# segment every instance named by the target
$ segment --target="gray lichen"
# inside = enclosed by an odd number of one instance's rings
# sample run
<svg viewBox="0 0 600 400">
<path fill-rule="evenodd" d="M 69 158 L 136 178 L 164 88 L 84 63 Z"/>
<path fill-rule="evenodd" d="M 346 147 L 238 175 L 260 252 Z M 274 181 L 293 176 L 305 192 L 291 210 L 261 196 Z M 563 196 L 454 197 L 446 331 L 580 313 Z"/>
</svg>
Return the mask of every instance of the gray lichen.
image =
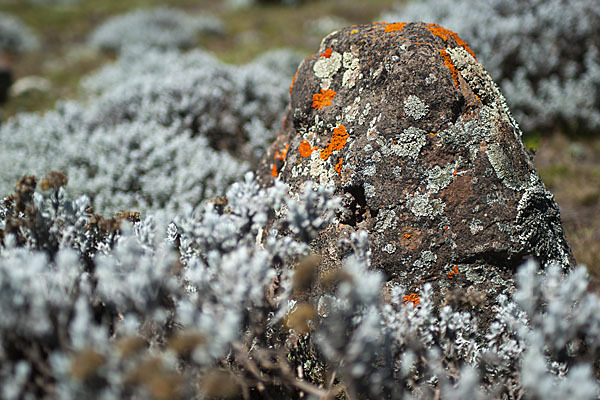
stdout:
<svg viewBox="0 0 600 400">
<path fill-rule="evenodd" d="M 449 163 L 442 168 L 438 165 L 434 166 L 429 174 L 428 178 L 427 189 L 434 193 L 436 193 L 440 190 L 445 188 L 452 182 L 453 178 L 453 173 L 456 167 L 454 163 Z"/>
<path fill-rule="evenodd" d="M 420 258 L 417 259 L 413 264 L 414 267 L 420 269 L 425 270 L 431 267 L 431 265 L 437 261 L 437 256 L 432 252 L 428 250 L 422 252 Z"/>
<path fill-rule="evenodd" d="M 423 117 L 428 113 L 429 109 L 428 105 L 424 103 L 421 99 L 414 95 L 410 95 L 404 102 L 404 113 L 409 116 L 415 119 L 415 120 L 419 120 Z"/>
<path fill-rule="evenodd" d="M 391 147 L 395 154 L 402 157 L 410 157 L 416 160 L 422 148 L 426 143 L 426 138 L 427 132 L 421 129 L 414 127 L 409 127 L 404 130 L 402 134 L 396 136 L 392 142 Z"/>
<path fill-rule="evenodd" d="M 421 194 L 417 193 L 413 195 L 407 195 L 407 203 L 409 208 L 414 215 L 420 217 L 428 217 L 432 218 L 437 215 L 439 215 L 443 212 L 445 205 L 440 199 L 431 199 L 429 193 Z"/>
<path fill-rule="evenodd" d="M 498 178 L 502 180 L 505 185 L 511 189 L 518 191 L 523 189 L 524 186 L 527 182 L 526 177 L 522 177 L 519 173 L 517 173 L 510 159 L 499 145 L 495 143 L 489 143 L 486 152 L 486 154 Z"/>
</svg>

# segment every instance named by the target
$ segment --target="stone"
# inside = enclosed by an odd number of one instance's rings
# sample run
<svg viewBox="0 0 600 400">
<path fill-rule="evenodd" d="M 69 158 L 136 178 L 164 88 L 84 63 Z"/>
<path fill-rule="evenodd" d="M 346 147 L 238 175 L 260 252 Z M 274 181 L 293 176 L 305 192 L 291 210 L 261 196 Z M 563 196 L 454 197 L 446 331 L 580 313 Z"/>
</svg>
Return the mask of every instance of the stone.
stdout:
<svg viewBox="0 0 600 400">
<path fill-rule="evenodd" d="M 514 290 L 512 278 L 516 267 L 532 256 L 543 265 L 558 263 L 565 269 L 571 268 L 574 260 L 563 233 L 558 205 L 544 186 L 522 141 L 522 134 L 498 88 L 467 44 L 454 33 L 436 24 L 412 23 L 377 23 L 346 28 L 325 37 L 319 51 L 302 62 L 290 89 L 290 100 L 281 131 L 262 164 L 261 178 L 266 186 L 275 178 L 288 183 L 292 193 L 299 192 L 307 180 L 334 185 L 346 208 L 332 225 L 313 244 L 313 250 L 321 255 L 320 275 L 336 268 L 351 252 L 350 238 L 353 232 L 368 231 L 373 267 L 382 270 L 390 282 L 398 282 L 409 292 L 419 293 L 425 282 L 432 282 L 439 296 L 449 301 L 469 292 L 471 297 L 494 302 L 498 294 Z"/>
<path fill-rule="evenodd" d="M 7 56 L 3 55 L 0 51 L 0 105 L 6 102 L 8 98 L 9 90 L 13 81 L 11 64 Z"/>
<path fill-rule="evenodd" d="M 29 94 L 36 92 L 43 93 L 49 92 L 52 88 L 51 82 L 47 79 L 43 77 L 39 76 L 27 76 L 17 80 L 12 86 L 10 92 L 11 96 L 16 97 Z"/>
</svg>

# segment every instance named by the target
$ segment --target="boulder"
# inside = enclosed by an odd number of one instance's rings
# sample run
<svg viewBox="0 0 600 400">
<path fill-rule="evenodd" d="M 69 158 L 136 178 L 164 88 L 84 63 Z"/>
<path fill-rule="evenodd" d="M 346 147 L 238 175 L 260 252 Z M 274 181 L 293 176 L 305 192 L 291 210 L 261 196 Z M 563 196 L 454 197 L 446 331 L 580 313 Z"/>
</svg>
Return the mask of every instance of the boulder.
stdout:
<svg viewBox="0 0 600 400">
<path fill-rule="evenodd" d="M 383 270 L 389 281 L 400 282 L 416 299 L 425 282 L 433 283 L 437 293 L 448 301 L 476 303 L 513 289 L 514 268 L 531 256 L 542 264 L 557 263 L 567 269 L 575 262 L 563 233 L 558 206 L 543 184 L 522 141 L 522 134 L 501 93 L 468 45 L 454 33 L 436 24 L 414 23 L 376 23 L 345 28 L 326 37 L 322 42 L 319 52 L 307 58 L 300 66 L 290 89 L 291 97 L 282 127 L 262 166 L 261 178 L 266 185 L 274 178 L 289 183 L 291 192 L 298 192 L 307 180 L 333 185 L 346 206 L 336 222 L 313 243 L 314 251 L 321 254 L 320 274 L 326 274 L 352 252 L 351 234 L 360 230 L 369 232 L 372 267 Z"/>
</svg>

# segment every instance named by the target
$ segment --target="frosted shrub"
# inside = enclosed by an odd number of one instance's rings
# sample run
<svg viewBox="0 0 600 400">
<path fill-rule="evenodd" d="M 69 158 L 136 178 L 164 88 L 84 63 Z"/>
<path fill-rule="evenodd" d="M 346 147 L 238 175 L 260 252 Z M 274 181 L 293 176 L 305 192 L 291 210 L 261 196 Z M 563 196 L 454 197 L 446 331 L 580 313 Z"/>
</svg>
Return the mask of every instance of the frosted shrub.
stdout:
<svg viewBox="0 0 600 400">
<path fill-rule="evenodd" d="M 295 70 L 300 57 L 295 53 L 288 51 L 269 52 L 244 66 L 233 66 L 222 64 L 207 52 L 195 51 L 183 54 L 176 51 L 162 52 L 137 48 L 125 53 L 117 63 L 104 68 L 84 82 L 84 86 L 91 92 L 99 93 L 99 97 L 90 115 L 94 124 L 106 126 L 133 120 L 141 121 L 154 120 L 161 124 L 191 130 L 193 135 L 200 134 L 208 138 L 213 148 L 230 150 L 241 159 L 258 161 L 274 137 L 275 132 L 281 122 L 281 116 L 288 100 L 289 81 Z"/>
<path fill-rule="evenodd" d="M 68 189 L 72 195 L 87 194 L 100 212 L 114 212 L 125 209 L 174 215 L 189 205 L 193 207 L 205 199 L 222 195 L 230 184 L 258 162 L 273 139 L 287 101 L 289 82 L 297 57 L 294 53 L 282 51 L 268 53 L 245 66 L 232 66 L 221 63 L 208 53 L 195 51 L 186 54 L 175 51 L 141 50 L 126 51 L 119 61 L 102 69 L 84 83 L 91 97 L 85 102 L 65 102 L 43 116 L 32 114 L 20 114 L 0 126 L 0 193 L 8 193 L 22 174 L 42 175 L 51 170 L 63 170 L 70 178 Z"/>
<path fill-rule="evenodd" d="M 152 210 L 171 213 L 188 204 L 198 204 L 204 199 L 222 194 L 230 183 L 245 172 L 247 166 L 224 152 L 214 151 L 204 137 L 194 137 L 191 132 L 173 127 L 165 127 L 153 121 L 142 122 L 134 121 L 112 126 L 92 127 L 80 105 L 67 103 L 62 107 L 43 116 L 31 115 L 20 115 L 0 128 L 0 136 L 7 147 L 3 150 L 2 165 L 3 190 L 6 194 L 10 188 L 8 182 L 24 172 L 42 174 L 44 170 L 61 170 L 67 173 L 71 180 L 72 191 L 77 194 L 88 193 L 100 210 L 112 212 L 133 208 L 145 212 Z"/>
<path fill-rule="evenodd" d="M 142 45 L 148 47 L 171 48 L 185 48 L 190 47 L 196 43 L 197 35 L 201 33 L 221 33 L 223 29 L 222 23 L 213 16 L 191 16 L 182 10 L 160 7 L 153 9 L 139 9 L 111 18 L 98 27 L 90 36 L 89 41 L 93 45 L 106 50 L 118 51 L 125 47 L 133 45 Z"/>
<path fill-rule="evenodd" d="M 108 218 L 94 215 L 87 198 L 70 201 L 65 198 L 66 176 L 55 172 L 43 179 L 40 186 L 48 191 L 41 193 L 36 190 L 37 181 L 32 175 L 19 180 L 14 194 L 4 200 L 1 207 L 0 285 L 3 294 L 0 333 L 3 367 L 0 371 L 0 379 L 6 398 L 20 398 L 26 393 L 38 397 L 44 394 L 61 398 L 94 397 L 119 398 L 158 396 L 157 382 L 173 383 L 170 393 L 187 397 L 199 389 L 193 384 L 184 384 L 209 376 L 218 363 L 234 351 L 232 362 L 247 365 L 243 355 L 255 340 L 278 340 L 269 336 L 282 328 L 265 329 L 279 304 L 287 304 L 288 298 L 268 294 L 266 289 L 282 271 L 276 267 L 278 257 L 257 245 L 256 235 L 265 230 L 269 219 L 294 204 L 309 216 L 321 211 L 323 223 L 330 223 L 337 203 L 323 197 L 328 191 L 316 191 L 309 205 L 288 198 L 283 184 L 267 190 L 260 189 L 251 174 L 228 191 L 227 206 L 219 211 L 210 206 L 197 212 L 195 222 L 183 216 L 167 230 L 164 221 L 151 219 L 140 221 L 132 214 Z M 219 219 L 238 240 L 237 246 L 229 248 L 210 238 L 201 221 Z M 178 242 L 183 250 L 187 243 L 194 243 L 195 251 L 182 265 L 178 260 Z M 273 245 L 289 247 L 289 242 L 272 233 Z M 293 256 L 304 255 L 309 247 L 305 244 Z M 276 226 L 279 232 L 286 231 L 287 222 Z"/>
<path fill-rule="evenodd" d="M 408 293 L 369 267 L 368 237 L 364 231 L 345 239 L 354 250 L 338 267 L 315 281 L 319 259 L 310 254 L 310 241 L 338 217 L 340 200 L 332 197 L 330 188 L 307 184 L 302 193 L 292 197 L 280 181 L 270 188 L 260 188 L 251 172 L 229 188 L 225 196 L 188 210 L 171 221 L 150 217 L 141 221 L 136 213 L 122 213 L 110 218 L 94 214 L 87 197 L 70 200 L 64 188 L 68 177 L 54 171 L 39 182 L 32 176 L 20 178 L 13 194 L 0 202 L 0 360 L 0 381 L 3 398 L 51 397 L 58 398 L 260 398 L 334 397 L 392 399 L 417 398 L 505 398 L 594 399 L 600 394 L 596 367 L 599 355 L 600 298 L 587 290 L 588 278 L 582 267 L 565 275 L 557 266 L 541 272 L 533 261 L 522 266 L 515 277 L 518 285 L 512 299 L 502 294 L 497 300 L 492 321 L 479 321 L 476 307 L 443 305 L 428 283 L 417 293 Z M 302 293 L 317 282 L 321 291 L 314 303 Z"/>
<path fill-rule="evenodd" d="M 567 4 L 560 0 L 543 1 L 539 0 L 528 0 L 516 1 L 508 0 L 462 1 L 454 0 L 432 1 L 427 0 L 397 6 L 395 11 L 381 17 L 386 20 L 435 22 L 455 31 L 470 44 L 483 64 L 501 88 L 516 118 L 525 130 L 551 129 L 558 125 L 573 131 L 598 131 L 600 127 L 600 41 L 597 34 L 600 29 L 600 3 L 595 0 L 576 0 Z"/>
<path fill-rule="evenodd" d="M 0 12 L 0 51 L 12 53 L 22 53 L 36 49 L 38 45 L 37 39 L 28 27 L 27 27 L 19 20 L 16 17 Z"/>
</svg>

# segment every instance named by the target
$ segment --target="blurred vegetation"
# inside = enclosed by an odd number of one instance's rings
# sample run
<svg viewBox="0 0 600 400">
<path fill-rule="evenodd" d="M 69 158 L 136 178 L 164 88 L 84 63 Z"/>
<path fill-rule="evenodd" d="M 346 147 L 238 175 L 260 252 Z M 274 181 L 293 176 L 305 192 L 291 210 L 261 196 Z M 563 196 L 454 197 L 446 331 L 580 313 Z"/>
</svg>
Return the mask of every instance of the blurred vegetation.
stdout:
<svg viewBox="0 0 600 400">
<path fill-rule="evenodd" d="M 22 0 L 0 0 L 0 10 L 18 17 L 36 33 L 42 42 L 40 50 L 13 60 L 16 79 L 26 76 L 37 75 L 47 78 L 54 89 L 48 93 L 33 93 L 20 96 L 3 106 L 3 118 L 19 112 L 46 110 L 58 99 L 77 97 L 79 79 L 115 56 L 92 51 L 84 45 L 91 31 L 108 18 L 138 8 L 149 8 L 166 4 L 156 0 L 85 0 L 75 4 L 59 5 L 34 5 Z M 233 63 L 248 62 L 264 51 L 282 47 L 295 48 L 308 54 L 316 50 L 323 34 L 311 35 L 306 32 L 309 23 L 320 18 L 335 17 L 349 24 L 370 23 L 393 4 L 394 0 L 381 0 L 307 1 L 295 6 L 283 6 L 271 3 L 257 5 L 249 8 L 233 9 L 227 6 L 226 1 L 217 2 L 206 0 L 172 0 L 167 6 L 183 8 L 193 14 L 209 13 L 222 20 L 227 28 L 224 35 L 199 37 L 199 46 L 215 53 L 223 61 Z"/>
<path fill-rule="evenodd" d="M 0 108 L 2 118 L 7 118 L 18 112 L 41 111 L 51 108 L 58 99 L 68 99 L 80 96 L 78 85 L 81 78 L 98 67 L 114 59 L 115 55 L 96 51 L 86 46 L 88 34 L 109 17 L 138 8 L 147 8 L 166 4 L 157 0 L 86 0 L 70 5 L 34 5 L 22 0 L 0 0 L 0 10 L 18 17 L 37 34 L 42 44 L 37 52 L 12 58 L 16 80 L 29 76 L 42 76 L 50 82 L 51 91 L 30 91 L 12 98 Z M 226 31 L 224 35 L 204 36 L 198 38 L 199 46 L 213 52 L 224 61 L 232 63 L 245 63 L 266 50 L 283 47 L 294 48 L 308 54 L 317 50 L 321 38 L 328 32 L 320 32 L 318 27 L 367 23 L 377 20 L 383 11 L 389 10 L 398 0 L 320 0 L 306 1 L 296 6 L 285 6 L 269 3 L 236 10 L 227 6 L 226 1 L 195 0 L 172 0 L 167 5 L 184 9 L 193 14 L 210 13 L 224 22 Z M 561 207 L 562 216 L 568 239 L 578 262 L 586 264 L 596 281 L 600 283 L 600 218 L 595 217 L 600 213 L 600 137 L 593 133 L 584 138 L 567 137 L 559 131 L 525 133 L 525 144 L 536 153 L 535 161 L 541 176 Z"/>
</svg>

